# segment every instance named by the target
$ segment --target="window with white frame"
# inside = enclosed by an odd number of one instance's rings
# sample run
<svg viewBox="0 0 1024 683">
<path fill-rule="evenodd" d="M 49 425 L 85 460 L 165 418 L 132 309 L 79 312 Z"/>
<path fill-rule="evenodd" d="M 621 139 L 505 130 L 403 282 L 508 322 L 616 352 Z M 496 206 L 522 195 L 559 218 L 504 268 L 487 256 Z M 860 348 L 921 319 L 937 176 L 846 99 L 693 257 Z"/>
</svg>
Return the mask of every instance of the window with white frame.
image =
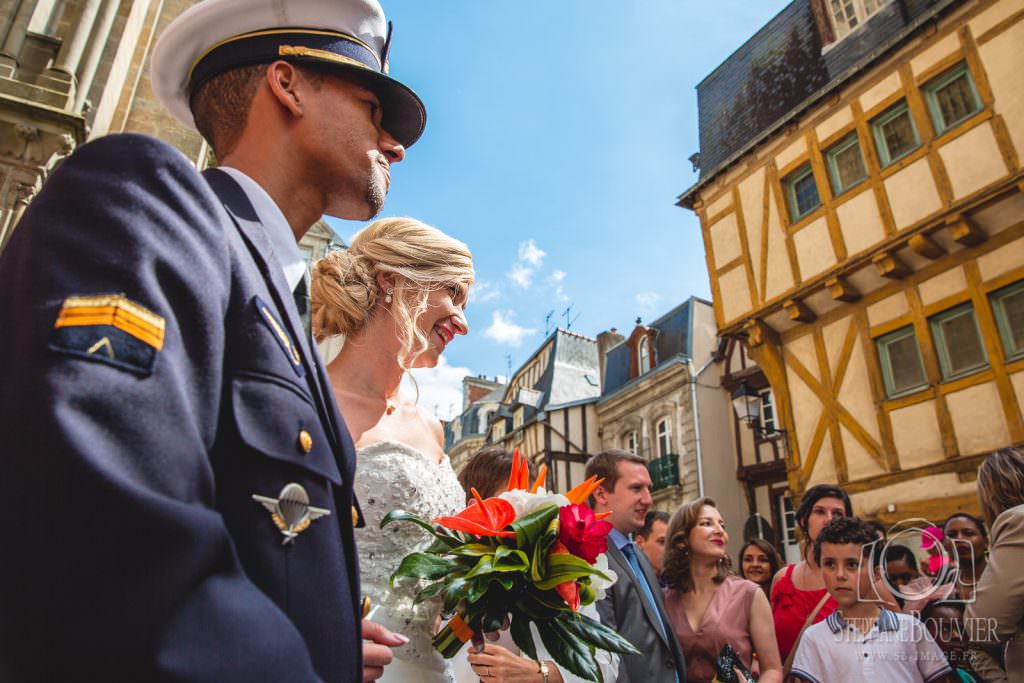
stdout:
<svg viewBox="0 0 1024 683">
<path fill-rule="evenodd" d="M 636 430 L 632 430 L 623 435 L 623 448 L 633 454 L 637 454 L 638 450 L 638 435 Z"/>
<path fill-rule="evenodd" d="M 671 429 L 669 419 L 666 418 L 659 421 L 656 425 L 656 431 L 658 447 L 658 456 L 664 456 L 672 453 L 671 442 Z"/>
<path fill-rule="evenodd" d="M 647 335 L 642 335 L 637 343 L 638 365 L 638 374 L 642 375 L 649 371 L 651 368 L 650 354 Z"/>
<path fill-rule="evenodd" d="M 929 318 L 929 324 L 935 344 L 943 379 L 950 380 L 979 370 L 988 366 L 988 360 L 972 304 L 968 302 Z"/>
<path fill-rule="evenodd" d="M 760 421 L 763 431 L 769 434 L 774 433 L 777 429 L 774 401 L 774 397 L 771 388 L 766 388 L 759 391 L 761 402 L 760 401 L 761 410 Z"/>
<path fill-rule="evenodd" d="M 990 297 L 994 315 L 1003 345 L 1006 361 L 1016 360 L 1024 356 L 1024 280 L 1003 288 L 992 293 Z"/>
<path fill-rule="evenodd" d="M 836 38 L 842 38 L 854 29 L 866 22 L 869 17 L 876 13 L 888 0 L 828 0 L 829 11 L 836 33 Z"/>
</svg>

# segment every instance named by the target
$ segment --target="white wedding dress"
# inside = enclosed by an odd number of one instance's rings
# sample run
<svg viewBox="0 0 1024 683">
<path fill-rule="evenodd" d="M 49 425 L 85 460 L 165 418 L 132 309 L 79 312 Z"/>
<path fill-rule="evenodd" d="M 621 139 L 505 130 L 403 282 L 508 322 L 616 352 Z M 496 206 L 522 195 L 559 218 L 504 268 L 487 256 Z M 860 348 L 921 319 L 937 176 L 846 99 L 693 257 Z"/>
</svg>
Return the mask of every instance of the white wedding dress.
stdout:
<svg viewBox="0 0 1024 683">
<path fill-rule="evenodd" d="M 447 457 L 438 462 L 417 449 L 396 441 L 383 441 L 358 449 L 354 489 L 367 525 L 356 530 L 363 594 L 369 597 L 373 606 L 372 620 L 409 638 L 409 643 L 393 649 L 394 661 L 384 669 L 383 683 L 453 683 L 454 677 L 450 663 L 433 648 L 432 640 L 441 606 L 439 600 L 431 600 L 417 605 L 413 605 L 414 596 L 426 583 L 403 579 L 390 586 L 389 578 L 407 554 L 425 549 L 433 539 L 422 528 L 411 523 L 394 522 L 382 530 L 379 523 L 389 511 L 401 509 L 428 521 L 439 516 L 453 515 L 465 507 L 465 495 Z"/>
</svg>

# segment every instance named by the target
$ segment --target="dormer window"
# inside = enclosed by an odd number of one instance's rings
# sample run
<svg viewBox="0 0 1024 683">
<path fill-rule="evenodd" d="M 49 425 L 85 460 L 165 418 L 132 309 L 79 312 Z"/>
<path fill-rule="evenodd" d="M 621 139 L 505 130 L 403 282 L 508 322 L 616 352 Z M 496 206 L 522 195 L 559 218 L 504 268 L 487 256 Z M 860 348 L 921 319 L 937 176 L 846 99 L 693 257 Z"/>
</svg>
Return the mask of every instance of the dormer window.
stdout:
<svg viewBox="0 0 1024 683">
<path fill-rule="evenodd" d="M 840 39 L 849 34 L 852 30 L 866 22 L 868 18 L 879 10 L 887 0 L 828 0 L 828 5 L 835 32 L 835 38 Z"/>
<path fill-rule="evenodd" d="M 642 335 L 637 341 L 638 374 L 642 375 L 648 372 L 651 368 L 650 350 L 647 335 Z"/>
</svg>

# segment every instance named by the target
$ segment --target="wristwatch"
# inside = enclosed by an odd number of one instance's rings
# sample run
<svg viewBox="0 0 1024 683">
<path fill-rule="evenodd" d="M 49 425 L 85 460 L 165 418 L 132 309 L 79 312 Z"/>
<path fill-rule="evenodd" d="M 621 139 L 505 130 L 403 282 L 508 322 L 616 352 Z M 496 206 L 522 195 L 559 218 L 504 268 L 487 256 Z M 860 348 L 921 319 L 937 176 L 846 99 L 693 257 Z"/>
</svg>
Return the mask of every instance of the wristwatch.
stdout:
<svg viewBox="0 0 1024 683">
<path fill-rule="evenodd" d="M 538 671 L 542 676 L 543 683 L 549 683 L 549 678 L 550 670 L 546 662 L 541 661 L 537 661 L 538 667 Z"/>
</svg>

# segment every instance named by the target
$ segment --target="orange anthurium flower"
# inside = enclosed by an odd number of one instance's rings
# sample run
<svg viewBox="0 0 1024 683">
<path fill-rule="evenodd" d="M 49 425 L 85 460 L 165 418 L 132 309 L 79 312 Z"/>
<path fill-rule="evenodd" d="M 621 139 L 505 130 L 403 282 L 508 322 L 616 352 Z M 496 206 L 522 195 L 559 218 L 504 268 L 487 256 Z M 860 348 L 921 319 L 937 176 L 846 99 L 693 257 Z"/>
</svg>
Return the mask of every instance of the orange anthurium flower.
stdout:
<svg viewBox="0 0 1024 683">
<path fill-rule="evenodd" d="M 595 475 L 586 480 L 572 489 L 566 495 L 570 502 L 574 504 L 583 503 L 603 481 L 603 478 L 599 479 Z"/>
<path fill-rule="evenodd" d="M 456 516 L 435 518 L 433 522 L 449 529 L 473 534 L 479 536 L 515 537 L 515 531 L 502 529 L 516 519 L 515 508 L 508 502 L 499 498 L 482 499 L 474 487 L 471 492 L 476 500 Z"/>
</svg>

